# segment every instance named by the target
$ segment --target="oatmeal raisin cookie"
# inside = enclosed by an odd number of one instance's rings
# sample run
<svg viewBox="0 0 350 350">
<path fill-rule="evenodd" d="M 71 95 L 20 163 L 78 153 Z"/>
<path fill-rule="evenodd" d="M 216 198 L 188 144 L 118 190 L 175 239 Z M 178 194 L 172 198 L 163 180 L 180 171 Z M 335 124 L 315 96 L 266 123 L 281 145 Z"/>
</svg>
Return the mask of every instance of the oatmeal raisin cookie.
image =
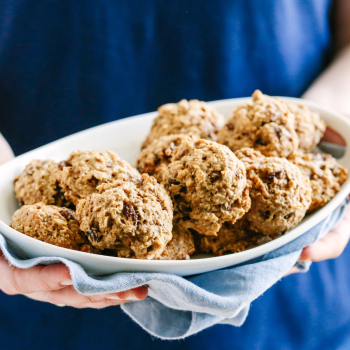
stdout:
<svg viewBox="0 0 350 350">
<path fill-rule="evenodd" d="M 233 113 L 233 117 L 227 121 L 223 128 L 218 132 L 218 142 L 227 146 L 233 151 L 246 147 L 253 148 L 259 151 L 266 156 L 287 157 L 298 148 L 299 140 L 294 128 L 295 118 L 284 101 L 280 99 L 264 95 L 257 89 L 252 96 L 253 101 L 245 104 L 237 108 Z"/>
<path fill-rule="evenodd" d="M 235 253 L 250 249 L 266 243 L 278 237 L 277 235 L 273 236 L 268 236 L 249 230 L 243 218 L 233 225 L 229 223 L 224 223 L 217 236 L 209 236 L 201 237 L 200 242 L 200 250 L 204 252 L 210 252 L 220 256 L 226 253 Z"/>
<path fill-rule="evenodd" d="M 90 150 L 82 151 L 72 152 L 69 158 L 59 164 L 59 170 L 58 175 L 59 185 L 63 188 L 66 199 L 76 205 L 80 199 L 85 198 L 93 193 L 97 193 L 97 187 L 103 183 L 107 182 L 111 182 L 118 179 L 134 181 L 140 179 L 140 175 L 138 171 L 112 151 Z"/>
<path fill-rule="evenodd" d="M 188 101 L 184 99 L 177 103 L 172 103 L 166 104 L 158 108 L 158 115 L 154 120 L 150 131 L 146 139 L 143 143 L 142 148 L 144 148 L 156 139 L 162 136 L 177 134 L 182 134 L 193 133 L 204 139 L 217 140 L 217 136 L 218 130 L 224 125 L 224 119 L 222 115 L 217 112 L 214 108 L 204 102 L 196 100 L 192 100 Z"/>
<path fill-rule="evenodd" d="M 267 235 L 281 234 L 292 228 L 302 220 L 311 203 L 311 194 L 312 192 L 309 179 L 304 176 L 298 167 L 283 158 L 271 157 L 253 157 L 240 158 L 246 168 L 247 179 L 250 180 L 252 186 L 250 190 L 251 204 L 251 208 L 244 217 L 248 224 L 249 229 Z M 242 150 L 238 151 L 242 153 Z"/>
<path fill-rule="evenodd" d="M 153 177 L 143 174 L 139 182 L 117 180 L 112 183 L 104 183 L 98 187 L 99 193 L 94 193 L 88 197 L 79 201 L 77 208 L 77 214 L 81 230 L 87 234 L 91 243 L 100 250 L 111 249 L 117 251 L 119 257 L 125 257 L 141 259 L 153 259 L 159 257 L 172 237 L 172 229 L 173 209 L 170 197 L 165 190 Z"/>
<path fill-rule="evenodd" d="M 190 231 L 185 229 L 177 224 L 173 226 L 172 238 L 170 242 L 166 246 L 163 252 L 159 258 L 159 260 L 186 260 L 190 259 L 190 257 L 195 251 L 195 247 L 194 240 Z"/>
<path fill-rule="evenodd" d="M 31 205 L 25 205 L 15 212 L 12 219 L 11 227 L 16 230 L 31 237 L 50 244 L 70 249 L 87 251 L 84 233 L 80 231 L 78 222 L 74 212 L 69 209 L 50 205 L 46 205 L 42 203 L 38 203 Z"/>
<path fill-rule="evenodd" d="M 302 173 L 310 179 L 312 190 L 312 203 L 307 212 L 309 212 L 319 207 L 323 206 L 340 190 L 340 186 L 345 182 L 348 176 L 348 171 L 341 165 L 329 154 L 316 154 L 297 152 L 288 158 L 292 163 L 299 167 Z"/>
<path fill-rule="evenodd" d="M 60 206 L 68 206 L 69 204 L 63 194 L 63 190 L 58 185 L 57 177 L 58 165 L 56 162 L 49 160 L 32 160 L 26 167 L 22 174 L 15 179 L 15 192 L 20 206 L 35 204 L 41 202 L 45 204 L 50 204 Z"/>
<path fill-rule="evenodd" d="M 220 229 L 223 222 L 228 221 L 233 223 L 244 215 L 250 207 L 249 188 L 246 177 L 244 164 L 226 147 L 210 140 L 199 139 L 192 141 L 184 141 L 174 151 L 172 161 L 168 166 L 167 174 L 163 182 L 170 194 L 174 204 L 174 220 L 187 229 L 192 229 L 203 235 L 215 235 Z"/>
<path fill-rule="evenodd" d="M 319 114 L 310 110 L 307 106 L 300 104 L 288 104 L 288 106 L 291 111 L 295 116 L 295 129 L 297 134 L 299 138 L 299 149 L 305 152 L 310 152 L 320 141 L 326 129 L 326 125 L 324 121 L 320 119 Z"/>
<path fill-rule="evenodd" d="M 197 135 L 185 134 L 177 134 L 175 135 L 163 136 L 155 140 L 145 148 L 141 152 L 137 159 L 137 170 L 141 173 L 146 173 L 156 178 L 158 182 L 162 182 L 165 173 L 168 165 L 171 161 L 173 153 L 176 147 L 180 145 L 182 141 L 187 140 L 191 140 L 198 139 Z"/>
</svg>

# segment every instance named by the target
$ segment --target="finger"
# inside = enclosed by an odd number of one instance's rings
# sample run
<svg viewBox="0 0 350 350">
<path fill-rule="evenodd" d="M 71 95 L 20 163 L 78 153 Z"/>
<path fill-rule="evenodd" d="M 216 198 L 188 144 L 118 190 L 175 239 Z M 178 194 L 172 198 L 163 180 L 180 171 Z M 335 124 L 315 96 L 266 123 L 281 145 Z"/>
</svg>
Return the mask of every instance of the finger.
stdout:
<svg viewBox="0 0 350 350">
<path fill-rule="evenodd" d="M 97 303 L 83 305 L 79 307 L 80 309 L 84 308 L 101 309 L 111 306 L 117 306 L 129 302 L 127 301 L 107 299 L 105 301 Z"/>
<path fill-rule="evenodd" d="M 128 302 L 127 300 L 113 299 L 105 299 L 99 302 L 90 303 L 90 302 L 83 304 L 82 303 L 76 304 L 73 302 L 69 302 L 65 304 L 56 304 L 51 301 L 56 298 L 54 297 L 56 296 L 51 296 L 50 294 L 55 292 L 56 291 L 51 291 L 49 292 L 45 292 L 33 293 L 27 296 L 31 299 L 36 300 L 41 302 L 45 302 L 56 305 L 57 306 L 67 306 L 76 308 L 80 309 L 87 308 L 101 309 L 110 306 L 117 306 Z"/>
<path fill-rule="evenodd" d="M 5 293 L 13 295 L 16 294 L 27 294 L 39 292 L 44 292 L 62 289 L 68 285 L 72 285 L 68 268 L 62 264 L 58 264 L 47 266 L 38 266 L 28 269 L 20 269 L 10 266 L 4 257 L 0 257 L 0 274 L 2 277 L 0 280 L 0 287 Z M 118 300 L 118 299 L 127 300 L 137 300 L 144 299 L 148 293 L 148 289 L 145 285 L 131 290 L 116 293 L 108 294 L 108 297 Z M 96 296 L 94 302 L 102 300 L 105 297 Z M 82 294 L 76 293 L 80 296 Z"/>
<path fill-rule="evenodd" d="M 339 145 L 344 146 L 346 146 L 346 142 L 342 136 L 339 133 L 327 126 L 327 128 L 323 136 L 321 141 L 323 141 Z"/>
<path fill-rule="evenodd" d="M 341 255 L 348 241 L 348 235 L 346 238 L 344 235 L 334 232 L 330 233 L 322 239 L 307 247 L 303 251 L 301 255 L 299 260 L 302 261 L 310 260 L 316 262 L 336 258 Z"/>
<path fill-rule="evenodd" d="M 285 277 L 291 274 L 294 274 L 299 272 L 299 269 L 297 267 L 293 267 L 283 276 Z"/>
<path fill-rule="evenodd" d="M 300 261 L 311 260 L 315 262 L 330 259 L 336 258 L 342 253 L 346 246 L 349 240 L 350 234 L 350 209 L 348 209 L 346 214 L 344 218 L 337 228 L 336 228 L 330 232 L 323 238 L 309 246 L 304 248 L 299 259 Z"/>
<path fill-rule="evenodd" d="M 79 293 L 72 287 L 67 287 L 63 289 L 45 292 L 40 292 L 28 294 L 27 297 L 36 300 L 47 302 L 53 304 L 61 304 L 78 308 L 92 307 L 97 308 L 105 307 L 113 305 L 119 305 L 126 302 L 137 299 L 133 295 L 125 299 L 120 299 L 116 294 L 118 293 L 107 294 L 103 294 L 91 296 L 85 296 Z"/>
<path fill-rule="evenodd" d="M 0 288 L 6 293 L 11 295 L 18 294 L 27 294 L 35 292 L 54 290 L 60 289 L 72 284 L 68 268 L 62 264 L 58 264 L 47 266 L 37 266 L 27 269 L 20 269 L 9 265 L 5 258 L 1 256 L 0 261 Z"/>
<path fill-rule="evenodd" d="M 134 289 L 132 289 L 132 292 L 136 297 L 139 300 L 145 299 L 148 295 L 148 287 L 146 286 L 142 286 Z"/>
</svg>

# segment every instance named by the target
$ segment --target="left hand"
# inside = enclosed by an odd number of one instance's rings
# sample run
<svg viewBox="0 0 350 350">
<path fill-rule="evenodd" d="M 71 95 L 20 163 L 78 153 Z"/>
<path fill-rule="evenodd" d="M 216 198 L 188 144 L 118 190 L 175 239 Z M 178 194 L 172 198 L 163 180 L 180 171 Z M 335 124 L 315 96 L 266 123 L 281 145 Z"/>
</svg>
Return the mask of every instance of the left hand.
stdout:
<svg viewBox="0 0 350 350">
<path fill-rule="evenodd" d="M 119 305 L 132 300 L 141 300 L 147 297 L 148 289 L 144 286 L 121 292 L 88 296 L 84 296 L 76 291 L 73 285 L 68 268 L 62 264 L 56 264 L 45 266 L 36 266 L 26 269 L 21 269 L 10 265 L 0 251 L 0 291 L 8 295 L 23 295 L 35 300 L 50 303 L 59 306 L 71 306 L 79 309 L 86 308 L 92 308 L 99 309 L 111 306 Z"/>
<path fill-rule="evenodd" d="M 341 255 L 349 241 L 350 235 L 350 206 L 346 213 L 344 218 L 336 228 L 328 233 L 325 237 L 308 246 L 304 248 L 300 256 L 299 261 L 303 261 L 310 260 L 314 262 L 337 258 Z M 298 272 L 297 268 L 293 267 L 286 275 Z"/>
<path fill-rule="evenodd" d="M 9 145 L 0 132 L 0 165 L 12 159 L 14 156 L 13 152 Z"/>
</svg>

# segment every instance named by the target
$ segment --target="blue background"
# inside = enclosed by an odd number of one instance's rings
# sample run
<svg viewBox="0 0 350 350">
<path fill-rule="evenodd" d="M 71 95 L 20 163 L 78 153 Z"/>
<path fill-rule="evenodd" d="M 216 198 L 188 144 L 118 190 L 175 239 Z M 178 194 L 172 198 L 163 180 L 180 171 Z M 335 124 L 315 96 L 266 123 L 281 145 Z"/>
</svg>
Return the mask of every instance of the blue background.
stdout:
<svg viewBox="0 0 350 350">
<path fill-rule="evenodd" d="M 74 132 L 109 121 L 154 110 L 163 103 L 175 102 L 183 98 L 209 100 L 248 96 L 258 87 L 266 94 L 300 96 L 320 72 L 327 61 L 331 43 L 329 24 L 330 0 L 255 0 L 175 1 L 153 0 L 106 1 L 78 0 L 43 1 L 9 0 L 0 3 L 0 130 L 9 141 L 15 152 L 19 154 Z M 165 342 L 153 339 L 136 325 L 116 307 L 103 310 L 78 310 L 66 307 L 62 308 L 29 300 L 22 296 L 6 296 L 0 292 L 0 340 L 2 349 L 136 349 L 191 349 L 195 348 L 212 349 L 222 348 L 243 349 L 350 349 L 350 315 L 350 279 L 348 271 L 350 252 L 349 247 L 339 259 L 312 265 L 310 273 L 290 276 L 283 279 L 253 303 L 248 319 L 241 328 L 219 325 L 183 341 Z"/>
</svg>

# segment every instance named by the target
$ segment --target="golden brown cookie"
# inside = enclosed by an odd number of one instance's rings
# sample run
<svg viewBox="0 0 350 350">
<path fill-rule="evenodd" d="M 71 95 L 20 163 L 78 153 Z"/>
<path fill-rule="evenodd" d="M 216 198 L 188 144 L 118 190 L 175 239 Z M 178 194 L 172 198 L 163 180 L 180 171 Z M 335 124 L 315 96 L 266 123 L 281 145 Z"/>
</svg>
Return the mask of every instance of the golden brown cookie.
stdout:
<svg viewBox="0 0 350 350">
<path fill-rule="evenodd" d="M 194 240 L 191 233 L 187 230 L 178 225 L 174 225 L 173 228 L 171 241 L 167 244 L 162 254 L 158 259 L 161 260 L 186 260 L 190 259 L 190 257 L 195 251 L 195 247 Z"/>
<path fill-rule="evenodd" d="M 184 99 L 177 103 L 172 103 L 166 104 L 158 108 L 158 115 L 154 120 L 150 131 L 146 139 L 142 145 L 143 149 L 155 140 L 162 136 L 177 134 L 186 134 L 190 133 L 198 135 L 200 138 L 214 140 L 216 141 L 218 130 L 223 126 L 224 122 L 223 116 L 217 112 L 214 108 L 204 102 L 196 100 L 192 100 L 188 101 Z"/>
<path fill-rule="evenodd" d="M 69 204 L 65 198 L 64 199 L 63 191 L 58 185 L 57 177 L 58 165 L 56 162 L 49 160 L 32 160 L 26 167 L 22 174 L 15 179 L 15 192 L 20 206 L 25 205 L 33 204 L 41 202 L 45 204 L 50 204 L 60 206 L 68 206 Z"/>
<path fill-rule="evenodd" d="M 76 205 L 80 199 L 85 198 L 93 193 L 97 193 L 97 187 L 103 183 L 113 181 L 119 179 L 130 181 L 139 180 L 141 175 L 132 166 L 122 159 L 112 151 L 107 151 L 95 150 L 93 151 L 81 151 L 73 152 L 67 160 L 60 163 L 59 166 L 60 170 L 58 174 L 59 185 L 63 188 L 66 199 Z"/>
<path fill-rule="evenodd" d="M 310 110 L 307 106 L 300 104 L 288 104 L 288 106 L 291 111 L 295 116 L 295 129 L 297 134 L 299 138 L 299 149 L 305 152 L 310 152 L 320 141 L 326 129 L 326 125 L 324 121 L 320 119 L 319 114 L 315 112 Z"/>
<path fill-rule="evenodd" d="M 220 256 L 226 253 L 235 253 L 250 249 L 266 243 L 278 237 L 277 235 L 271 237 L 249 230 L 243 218 L 233 225 L 229 223 L 224 223 L 217 236 L 208 236 L 200 238 L 200 250 L 204 252 L 210 252 Z"/>
<path fill-rule="evenodd" d="M 185 134 L 177 134 L 175 135 L 163 136 L 155 140 L 142 150 L 140 154 L 137 159 L 137 164 L 136 162 L 137 170 L 141 173 L 146 173 L 156 178 L 159 183 L 163 181 L 163 177 L 166 171 L 168 165 L 171 161 L 172 155 L 176 147 L 180 145 L 182 141 L 187 140 L 191 140 L 198 139 L 197 135 Z"/>
<path fill-rule="evenodd" d="M 77 216 L 79 220 L 81 230 L 85 232 L 94 246 L 101 250 L 110 249 L 118 251 L 118 257 L 135 257 L 139 259 L 151 259 L 159 257 L 172 237 L 172 229 L 173 209 L 170 197 L 165 190 L 153 177 L 143 174 L 140 181 L 134 183 L 129 181 L 117 180 L 112 183 L 104 183 L 98 187 L 99 193 L 95 193 L 80 201 L 77 206 Z"/>
<path fill-rule="evenodd" d="M 234 153 L 238 159 L 243 160 L 241 159 L 245 159 L 245 161 L 247 161 L 246 157 L 247 158 L 253 161 L 257 160 L 259 158 L 266 158 L 260 152 L 252 148 L 241 148 L 243 149 L 236 150 Z"/>
<path fill-rule="evenodd" d="M 184 141 L 174 151 L 172 161 L 168 166 L 167 174 L 163 183 L 171 195 L 174 206 L 174 220 L 187 229 L 192 229 L 203 235 L 215 235 L 220 229 L 223 222 L 228 221 L 233 223 L 245 214 L 250 207 L 249 188 L 247 183 L 244 165 L 227 147 L 212 141 L 200 139 L 192 141 Z"/>
<path fill-rule="evenodd" d="M 302 220 L 311 203 L 311 194 L 312 192 L 309 179 L 304 176 L 298 167 L 283 158 L 258 156 L 240 158 L 246 168 L 246 174 L 247 178 L 251 183 L 250 195 L 251 199 L 251 208 L 244 217 L 248 224 L 248 229 L 267 235 L 281 234 L 291 229 Z"/>
<path fill-rule="evenodd" d="M 290 111 L 287 105 L 283 100 L 265 95 L 264 95 L 257 89 L 252 96 L 253 101 L 245 104 L 237 108 L 233 113 L 233 117 L 228 120 L 222 129 L 218 132 L 218 142 L 227 146 L 233 151 L 246 147 L 253 148 L 259 151 L 266 156 L 287 157 L 298 148 L 299 140 L 294 128 L 295 117 Z"/>
<path fill-rule="evenodd" d="M 312 203 L 307 212 L 309 212 L 319 207 L 323 206 L 340 190 L 340 186 L 345 182 L 348 176 L 348 171 L 341 165 L 329 154 L 316 154 L 297 152 L 288 158 L 290 162 L 298 166 L 302 173 L 310 179 L 312 190 Z"/>
<path fill-rule="evenodd" d="M 80 250 L 85 243 L 85 235 L 80 231 L 78 222 L 74 212 L 70 209 L 37 203 L 33 205 L 25 205 L 15 212 L 12 219 L 11 227 L 16 230 L 31 237 L 47 243 L 66 248 L 76 250 Z"/>
</svg>

